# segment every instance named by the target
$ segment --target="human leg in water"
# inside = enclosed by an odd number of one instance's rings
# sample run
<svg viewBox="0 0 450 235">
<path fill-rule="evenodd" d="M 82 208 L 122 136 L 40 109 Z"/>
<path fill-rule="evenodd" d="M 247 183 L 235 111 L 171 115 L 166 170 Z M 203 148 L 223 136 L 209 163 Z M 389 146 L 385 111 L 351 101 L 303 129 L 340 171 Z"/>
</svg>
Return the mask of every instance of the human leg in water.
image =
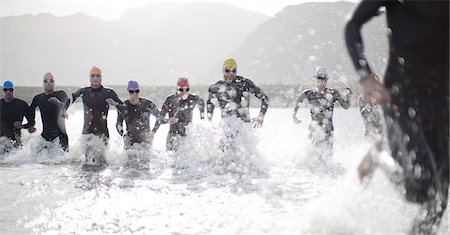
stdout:
<svg viewBox="0 0 450 235">
<path fill-rule="evenodd" d="M 84 164 L 97 165 L 103 165 L 107 164 L 105 155 L 106 149 L 108 145 L 109 140 L 107 137 L 103 136 L 97 136 L 90 134 L 85 136 L 84 155 L 85 153 L 86 163 Z"/>
<path fill-rule="evenodd" d="M 448 101 L 437 101 L 427 97 L 420 97 L 422 94 L 417 94 L 408 98 L 393 99 L 392 104 L 385 107 L 387 117 L 388 135 L 391 136 L 389 143 L 393 158 L 400 164 L 402 171 L 402 176 L 401 181 L 406 191 L 405 195 L 407 200 L 421 205 L 424 211 L 423 216 L 419 216 L 415 221 L 414 225 L 410 232 L 412 234 L 433 234 L 440 223 L 441 218 L 447 206 L 448 194 L 449 171 L 448 124 Z M 440 125 L 440 127 L 435 127 L 435 125 Z"/>
</svg>

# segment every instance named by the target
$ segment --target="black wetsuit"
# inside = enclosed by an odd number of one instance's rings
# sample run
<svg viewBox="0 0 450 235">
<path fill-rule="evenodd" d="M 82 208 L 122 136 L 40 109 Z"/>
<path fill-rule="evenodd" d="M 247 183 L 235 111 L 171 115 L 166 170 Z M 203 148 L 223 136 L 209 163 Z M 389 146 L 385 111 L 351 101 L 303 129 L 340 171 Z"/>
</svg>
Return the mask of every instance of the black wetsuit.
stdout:
<svg viewBox="0 0 450 235">
<path fill-rule="evenodd" d="M 260 116 L 264 116 L 267 111 L 269 104 L 269 99 L 267 95 L 250 80 L 240 76 L 238 76 L 235 80 L 229 83 L 222 79 L 209 87 L 209 97 L 207 103 L 207 108 L 208 116 L 212 118 L 215 106 L 212 100 L 217 100 L 221 110 L 221 116 L 224 117 L 235 116 L 246 122 L 250 122 L 250 114 L 249 110 L 250 102 L 250 93 L 261 100 Z"/>
<path fill-rule="evenodd" d="M 186 136 L 186 129 L 189 123 L 191 123 L 193 118 L 193 111 L 196 104 L 200 112 L 200 118 L 204 120 L 204 111 L 205 107 L 204 100 L 200 96 L 193 94 L 188 95 L 187 99 L 183 100 L 178 94 L 174 94 L 167 97 L 163 105 L 159 114 L 159 117 L 154 128 L 153 127 L 153 132 L 157 131 L 161 124 L 168 123 L 169 119 L 165 117 L 168 113 L 170 119 L 173 117 L 178 118 L 178 122 L 174 124 L 171 124 L 167 138 L 166 146 L 167 150 L 176 150 L 180 137 Z"/>
<path fill-rule="evenodd" d="M 42 93 L 34 97 L 32 102 L 29 108 L 30 116 L 30 126 L 35 126 L 35 111 L 36 107 L 39 107 L 41 115 L 43 126 L 43 130 L 41 135 L 44 139 L 48 141 L 52 141 L 59 137 L 60 144 L 65 151 L 67 151 L 69 146 L 67 132 L 66 134 L 65 122 L 64 118 L 60 117 L 62 110 L 68 108 L 70 104 L 67 94 L 63 91 L 55 91 L 54 93 L 48 94 Z M 52 104 L 47 100 L 52 97 L 56 97 L 63 104 Z"/>
<path fill-rule="evenodd" d="M 145 137 L 146 133 L 150 132 L 150 115 L 155 115 L 153 116 L 158 117 L 159 111 L 156 105 L 152 101 L 142 98 L 140 98 L 139 102 L 135 105 L 131 104 L 129 100 L 124 101 L 125 107 L 123 110 L 118 110 L 118 114 L 116 126 L 117 130 L 121 136 L 124 134 L 123 127 L 123 122 L 125 119 L 126 125 L 126 133 L 130 138 L 131 144 L 136 143 L 148 143 L 148 141 Z M 120 109 L 119 105 L 117 109 Z"/>
<path fill-rule="evenodd" d="M 298 96 L 294 110 L 294 117 L 297 113 L 299 108 L 299 104 L 305 100 L 307 101 L 310 109 L 311 118 L 311 122 L 309 126 L 310 138 L 314 146 L 323 148 L 328 150 L 332 150 L 334 141 L 333 140 L 333 133 L 334 129 L 333 122 L 334 102 L 339 102 L 344 109 L 348 109 L 350 106 L 350 100 L 344 100 L 339 92 L 335 89 L 325 88 L 324 92 L 319 92 L 317 89 L 304 91 Z"/>
<path fill-rule="evenodd" d="M 415 226 L 415 232 L 432 233 L 432 226 L 439 223 L 447 205 L 449 178 L 449 1 L 405 1 L 364 1 L 359 4 L 346 28 L 346 43 L 352 60 L 361 77 L 371 72 L 364 54 L 360 31 L 362 26 L 378 13 L 380 7 L 386 6 L 387 25 L 390 29 L 389 37 L 390 53 L 388 65 L 384 79 L 384 84 L 392 96 L 391 104 L 384 107 L 390 147 L 395 160 L 402 166 L 407 199 L 414 202 L 430 205 L 436 209 L 429 209 L 427 217 Z M 441 195 L 441 199 L 436 200 L 436 192 Z"/>
<path fill-rule="evenodd" d="M 22 145 L 21 134 L 21 129 L 16 129 L 14 126 L 14 122 L 19 121 L 21 124 L 25 116 L 29 121 L 30 119 L 28 113 L 28 105 L 25 101 L 15 98 L 14 98 L 12 102 L 8 103 L 3 99 L 0 100 L 0 136 L 4 136 L 13 141 L 14 148 Z M 27 125 L 23 127 L 26 128 L 31 127 Z"/>
<path fill-rule="evenodd" d="M 111 98 L 116 102 L 123 105 L 123 102 L 119 99 L 117 95 L 112 89 L 101 86 L 100 88 L 95 89 L 88 87 L 81 88 L 76 91 L 72 94 L 73 102 L 79 97 L 81 96 L 83 101 L 84 117 L 84 124 L 82 134 L 93 134 L 104 138 L 107 144 L 109 137 L 109 133 L 107 125 L 107 120 L 109 105 L 105 100 Z"/>
<path fill-rule="evenodd" d="M 359 99 L 359 107 L 365 128 L 365 136 L 373 136 L 371 137 L 379 136 L 383 134 L 384 134 L 384 125 L 382 107 L 379 105 L 372 105 L 366 102 L 362 96 Z"/>
</svg>

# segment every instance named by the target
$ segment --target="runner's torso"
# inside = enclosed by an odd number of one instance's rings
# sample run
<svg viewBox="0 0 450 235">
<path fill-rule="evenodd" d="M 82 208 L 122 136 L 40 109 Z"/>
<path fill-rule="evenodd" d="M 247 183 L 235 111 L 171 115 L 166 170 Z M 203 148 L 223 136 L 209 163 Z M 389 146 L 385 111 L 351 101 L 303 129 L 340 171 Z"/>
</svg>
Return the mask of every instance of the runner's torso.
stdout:
<svg viewBox="0 0 450 235">
<path fill-rule="evenodd" d="M 48 98 L 55 97 L 59 99 L 62 103 L 67 104 L 68 98 L 64 91 L 57 91 L 49 95 L 42 93 L 34 97 L 31 105 L 30 106 L 31 112 L 34 112 L 35 107 L 39 107 L 41 115 L 43 126 L 42 136 L 47 139 L 48 138 L 53 139 L 61 135 L 66 133 L 65 127 L 65 123 L 64 118 L 60 117 L 61 112 L 64 107 L 63 105 L 59 105 L 48 102 Z"/>
<path fill-rule="evenodd" d="M 28 106 L 26 102 L 22 100 L 16 98 L 10 103 L 8 103 L 3 99 L 0 100 L 0 117 L 1 121 L 0 128 L 0 136 L 5 136 L 13 140 L 15 140 L 21 136 L 21 129 L 14 128 L 14 122 L 18 121 L 22 122 L 24 116 L 27 116 Z"/>
<path fill-rule="evenodd" d="M 142 98 L 140 100 L 136 105 L 131 104 L 129 100 L 126 100 L 125 103 L 126 109 L 122 115 L 126 123 L 127 134 L 134 136 L 139 135 L 142 133 L 150 131 L 150 115 L 158 116 L 158 110 L 156 106 L 152 101 Z"/>
<path fill-rule="evenodd" d="M 311 126 L 319 125 L 327 132 L 334 130 L 333 123 L 334 102 L 339 101 L 346 109 L 349 106 L 349 102 L 343 100 L 340 94 L 337 90 L 333 89 L 325 88 L 325 90 L 321 92 L 316 90 L 309 90 L 305 91 L 300 95 L 299 100 L 301 102 L 306 99 L 307 102 L 310 109 L 311 121 Z"/>
<path fill-rule="evenodd" d="M 169 118 L 174 117 L 178 118 L 178 122 L 174 124 L 170 125 L 170 133 L 177 133 L 185 135 L 186 128 L 188 124 L 192 122 L 193 118 L 193 111 L 196 105 L 200 105 L 199 109 L 204 110 L 204 104 L 203 99 L 197 95 L 193 94 L 188 95 L 187 99 L 183 100 L 179 95 L 173 94 L 167 98 L 163 106 L 162 111 L 169 114 Z"/>
<path fill-rule="evenodd" d="M 82 88 L 73 93 L 74 100 L 81 96 L 83 101 L 84 115 L 84 119 L 83 134 L 106 135 L 104 136 L 109 137 L 109 134 L 107 126 L 107 119 L 109 107 L 105 100 L 111 98 L 118 103 L 123 104 L 123 102 L 118 98 L 116 93 L 112 89 L 101 86 L 100 88 L 96 89 L 89 87 Z"/>
<path fill-rule="evenodd" d="M 224 80 L 221 80 L 210 86 L 209 91 L 212 95 L 216 98 L 220 108 L 222 117 L 235 116 L 240 118 L 244 121 L 249 122 L 250 120 L 249 105 L 250 107 L 250 93 L 261 99 L 263 103 L 261 107 L 261 112 L 264 113 L 267 111 L 268 103 L 267 104 L 268 99 L 266 94 L 260 89 L 250 80 L 240 76 L 238 76 L 235 80 L 229 83 Z"/>
</svg>

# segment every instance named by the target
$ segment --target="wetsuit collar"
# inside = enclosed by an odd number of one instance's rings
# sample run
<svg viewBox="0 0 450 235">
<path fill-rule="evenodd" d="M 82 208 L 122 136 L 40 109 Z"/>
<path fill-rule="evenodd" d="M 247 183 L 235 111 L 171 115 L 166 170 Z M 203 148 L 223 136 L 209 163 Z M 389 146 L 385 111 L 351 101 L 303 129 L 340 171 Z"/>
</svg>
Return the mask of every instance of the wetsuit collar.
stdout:
<svg viewBox="0 0 450 235">
<path fill-rule="evenodd" d="M 44 94 L 49 95 L 54 94 L 54 90 L 50 91 L 52 92 L 48 92 L 44 91 Z"/>
<path fill-rule="evenodd" d="M 13 102 L 15 99 L 16 98 L 12 98 L 9 103 L 8 101 L 5 97 L 4 100 L 4 101 L 9 104 Z"/>
<path fill-rule="evenodd" d="M 141 97 L 139 97 L 138 102 L 134 104 L 132 103 L 130 99 L 128 99 L 128 102 L 132 105 L 136 105 L 141 101 Z"/>
<path fill-rule="evenodd" d="M 231 81 L 224 79 L 222 80 L 227 84 L 229 84 L 237 82 L 241 79 L 239 78 L 243 78 L 239 76 L 235 76 L 237 77 L 235 79 Z"/>
<path fill-rule="evenodd" d="M 318 93 L 324 93 L 325 92 L 327 88 L 325 86 L 324 90 L 320 91 L 322 90 L 319 90 L 317 87 L 315 88 Z"/>
<path fill-rule="evenodd" d="M 103 88 L 103 85 L 101 85 L 97 88 L 95 88 L 91 86 L 89 87 L 93 90 L 98 90 Z"/>
</svg>

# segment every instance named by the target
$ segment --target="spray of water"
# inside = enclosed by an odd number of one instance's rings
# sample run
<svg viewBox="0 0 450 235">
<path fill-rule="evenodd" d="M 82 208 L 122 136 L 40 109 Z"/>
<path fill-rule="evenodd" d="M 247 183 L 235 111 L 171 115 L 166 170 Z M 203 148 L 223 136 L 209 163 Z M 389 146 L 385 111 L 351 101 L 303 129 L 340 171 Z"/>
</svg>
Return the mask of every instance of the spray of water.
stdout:
<svg viewBox="0 0 450 235">
<path fill-rule="evenodd" d="M 404 192 L 396 189 L 383 171 L 377 170 L 368 184 L 360 184 L 356 169 L 362 157 L 371 146 L 371 141 L 363 138 L 362 120 L 347 120 L 358 116 L 357 108 L 348 114 L 338 109 L 335 114 L 335 144 L 332 158 L 325 164 L 308 153 L 307 125 L 294 125 L 290 119 L 291 110 L 278 109 L 267 114 L 263 129 L 255 130 L 240 122 L 229 120 L 222 122 L 195 122 L 191 125 L 177 152 L 167 153 L 160 148 L 164 146 L 165 132 L 158 133 L 155 146 L 136 145 L 130 150 L 124 151 L 121 138 L 112 135 L 105 155 L 110 166 L 98 172 L 80 171 L 83 160 L 83 140 L 73 135 L 69 153 L 61 152 L 57 142 L 46 142 L 36 136 L 25 135 L 23 148 L 3 155 L 0 161 L 0 175 L 5 180 L 0 181 L 2 215 L 9 215 L 2 226 L 7 231 L 27 233 L 103 233 L 154 233 L 203 234 L 207 233 L 308 234 L 405 234 L 420 208 L 404 201 Z M 448 233 L 448 212 L 439 229 L 439 235 Z M 308 116 L 308 110 L 301 110 L 300 116 Z"/>
</svg>

